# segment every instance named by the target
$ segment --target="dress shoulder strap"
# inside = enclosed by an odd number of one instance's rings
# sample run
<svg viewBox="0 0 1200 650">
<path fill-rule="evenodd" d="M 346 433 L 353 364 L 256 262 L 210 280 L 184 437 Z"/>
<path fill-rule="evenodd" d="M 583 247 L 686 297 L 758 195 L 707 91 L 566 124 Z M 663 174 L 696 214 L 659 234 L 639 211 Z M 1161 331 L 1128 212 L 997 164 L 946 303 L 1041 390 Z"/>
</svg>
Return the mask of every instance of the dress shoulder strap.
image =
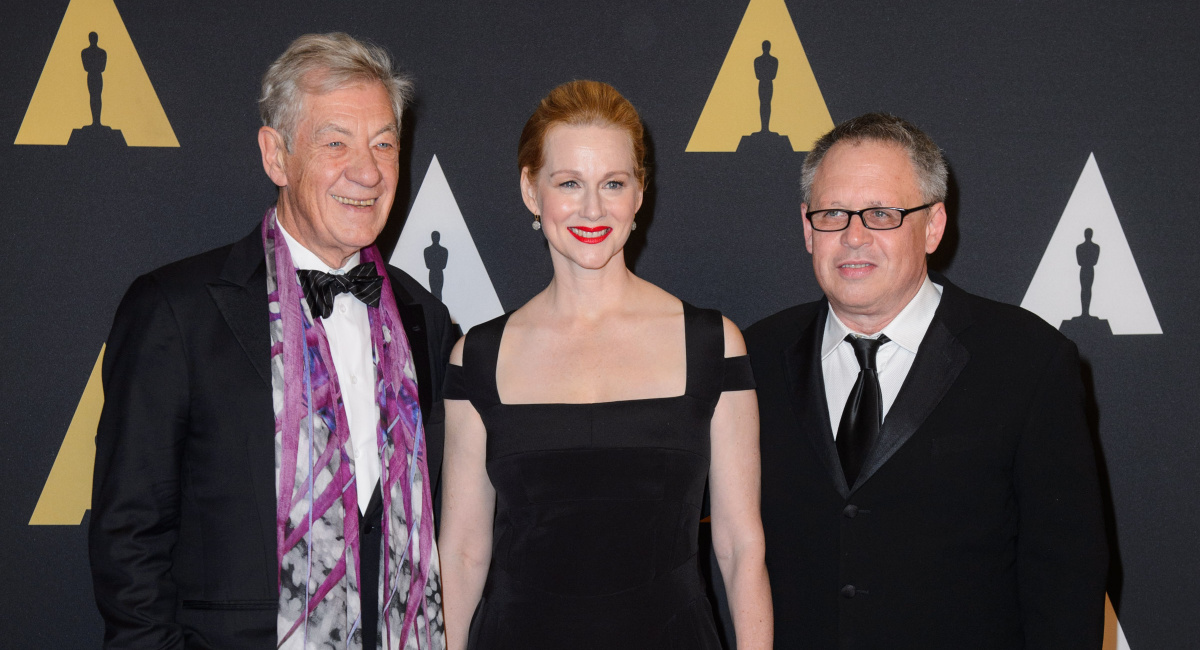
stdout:
<svg viewBox="0 0 1200 650">
<path fill-rule="evenodd" d="M 506 314 L 472 327 L 465 339 L 463 353 L 463 370 L 468 396 L 477 410 L 500 403 L 496 382 L 496 370 L 499 349 L 505 326 L 510 314 Z"/>
<path fill-rule="evenodd" d="M 714 401 L 718 398 L 722 390 L 724 371 L 724 333 L 721 313 L 717 310 L 697 308 L 684 301 L 685 336 L 687 375 L 687 395 L 701 399 Z"/>
</svg>

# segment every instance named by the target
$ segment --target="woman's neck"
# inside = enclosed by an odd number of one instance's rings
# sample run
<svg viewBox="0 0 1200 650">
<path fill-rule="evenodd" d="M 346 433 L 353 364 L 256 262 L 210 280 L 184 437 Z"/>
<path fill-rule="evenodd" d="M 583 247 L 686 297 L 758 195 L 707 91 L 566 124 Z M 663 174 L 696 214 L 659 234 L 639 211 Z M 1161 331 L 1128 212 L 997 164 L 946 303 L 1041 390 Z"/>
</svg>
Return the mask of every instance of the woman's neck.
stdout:
<svg viewBox="0 0 1200 650">
<path fill-rule="evenodd" d="M 547 308 L 554 317 L 572 320 L 599 320 L 612 313 L 629 310 L 632 296 L 638 291 L 639 279 L 626 267 L 622 254 L 613 258 L 601 269 L 584 269 L 565 260 L 556 260 L 554 277 L 543 293 Z"/>
</svg>

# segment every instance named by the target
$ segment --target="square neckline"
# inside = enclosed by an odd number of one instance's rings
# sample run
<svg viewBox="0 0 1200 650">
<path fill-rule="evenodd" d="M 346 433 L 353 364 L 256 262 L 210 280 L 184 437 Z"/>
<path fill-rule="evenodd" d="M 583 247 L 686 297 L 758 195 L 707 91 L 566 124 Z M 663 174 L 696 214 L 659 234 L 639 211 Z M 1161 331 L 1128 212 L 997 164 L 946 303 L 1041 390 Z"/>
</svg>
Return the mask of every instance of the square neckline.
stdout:
<svg viewBox="0 0 1200 650">
<path fill-rule="evenodd" d="M 503 315 L 503 320 L 500 324 L 500 332 L 494 354 L 491 359 L 492 371 L 486 374 L 490 377 L 490 391 L 496 405 L 504 407 L 527 407 L 532 406 L 555 407 L 594 407 L 649 402 L 679 400 L 691 396 L 693 384 L 691 356 L 694 324 L 695 308 L 685 301 L 677 298 L 682 306 L 682 315 L 684 323 L 685 383 L 684 392 L 680 395 L 634 398 L 588 402 L 543 402 L 509 403 L 501 400 L 498 388 L 498 359 L 508 321 L 512 312 Z"/>
</svg>

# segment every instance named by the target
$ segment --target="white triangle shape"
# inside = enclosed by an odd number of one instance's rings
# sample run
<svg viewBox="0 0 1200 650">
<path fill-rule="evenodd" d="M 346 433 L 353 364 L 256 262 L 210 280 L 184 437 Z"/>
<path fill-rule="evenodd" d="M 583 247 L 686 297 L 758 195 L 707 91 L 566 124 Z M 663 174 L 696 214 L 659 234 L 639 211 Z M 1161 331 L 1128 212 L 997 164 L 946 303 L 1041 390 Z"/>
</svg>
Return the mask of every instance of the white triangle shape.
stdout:
<svg viewBox="0 0 1200 650">
<path fill-rule="evenodd" d="M 1162 334 L 1161 328 L 1093 153 L 1088 159 L 1020 306 L 1037 314 L 1057 328 L 1065 321 L 1082 314 L 1080 271 L 1076 248 L 1085 241 L 1085 229 L 1093 229 L 1092 241 L 1100 246 L 1099 257 L 1094 269 L 1090 315 L 1107 320 L 1114 335 Z"/>
<path fill-rule="evenodd" d="M 390 260 L 391 264 L 403 270 L 416 279 L 427 289 L 431 289 L 431 271 L 426 261 L 426 249 L 433 246 L 432 232 L 439 232 L 439 244 L 447 253 L 441 298 L 465 334 L 473 326 L 504 314 L 503 309 L 443 171 L 435 154 L 427 171 Z"/>
<path fill-rule="evenodd" d="M 1116 641 L 1114 650 L 1130 650 L 1130 647 L 1122 628 L 1118 621 L 1116 629 Z"/>
</svg>

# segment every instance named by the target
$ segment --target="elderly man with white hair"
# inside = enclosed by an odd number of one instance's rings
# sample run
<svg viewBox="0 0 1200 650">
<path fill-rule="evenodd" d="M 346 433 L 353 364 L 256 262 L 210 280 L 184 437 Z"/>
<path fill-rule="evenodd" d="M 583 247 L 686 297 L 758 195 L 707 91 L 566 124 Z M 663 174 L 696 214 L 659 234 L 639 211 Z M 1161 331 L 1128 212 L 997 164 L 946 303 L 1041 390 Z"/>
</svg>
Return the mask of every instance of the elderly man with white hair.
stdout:
<svg viewBox="0 0 1200 650">
<path fill-rule="evenodd" d="M 134 281 L 117 311 L 104 362 L 105 405 L 97 435 L 90 551 L 96 601 L 105 621 L 104 648 L 442 648 L 445 644 L 433 516 L 443 440 L 442 378 L 456 332 L 445 307 L 408 275 L 387 265 L 373 243 L 388 219 L 398 181 L 399 119 L 411 84 L 394 72 L 387 52 L 341 34 L 301 36 L 269 69 L 263 80 L 259 142 L 265 171 L 278 188 L 278 199 L 244 240 L 154 270 Z"/>
</svg>

